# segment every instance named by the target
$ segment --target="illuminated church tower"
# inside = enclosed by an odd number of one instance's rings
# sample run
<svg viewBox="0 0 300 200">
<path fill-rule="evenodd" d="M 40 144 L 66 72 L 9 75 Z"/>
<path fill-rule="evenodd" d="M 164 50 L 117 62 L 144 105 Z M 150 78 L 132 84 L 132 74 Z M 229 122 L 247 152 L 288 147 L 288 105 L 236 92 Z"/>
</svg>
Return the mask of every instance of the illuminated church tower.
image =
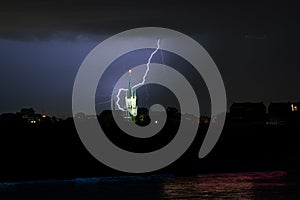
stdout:
<svg viewBox="0 0 300 200">
<path fill-rule="evenodd" d="M 133 91 L 131 77 L 131 70 L 129 70 L 129 87 L 125 97 L 125 111 L 126 109 L 125 116 L 126 118 L 130 118 L 134 119 L 137 115 L 137 105 L 136 103 L 137 99 L 136 95 L 136 91 Z"/>
</svg>

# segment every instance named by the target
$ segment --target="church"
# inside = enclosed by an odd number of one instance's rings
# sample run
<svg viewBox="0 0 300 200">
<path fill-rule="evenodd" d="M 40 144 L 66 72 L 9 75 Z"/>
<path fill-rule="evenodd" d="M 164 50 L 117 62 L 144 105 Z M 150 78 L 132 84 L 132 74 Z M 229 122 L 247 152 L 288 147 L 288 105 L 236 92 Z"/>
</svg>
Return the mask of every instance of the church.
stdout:
<svg viewBox="0 0 300 200">
<path fill-rule="evenodd" d="M 136 91 L 133 90 L 132 82 L 131 78 L 131 74 L 132 70 L 129 70 L 129 85 L 128 90 L 125 97 L 125 118 L 131 119 L 134 120 L 137 115 L 137 100 Z"/>
</svg>

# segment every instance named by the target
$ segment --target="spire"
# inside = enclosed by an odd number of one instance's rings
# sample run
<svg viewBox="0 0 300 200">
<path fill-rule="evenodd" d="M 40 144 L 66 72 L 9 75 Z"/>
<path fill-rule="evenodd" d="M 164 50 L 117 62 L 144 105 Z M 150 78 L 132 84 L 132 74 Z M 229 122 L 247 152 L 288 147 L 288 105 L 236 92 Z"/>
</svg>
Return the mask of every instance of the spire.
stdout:
<svg viewBox="0 0 300 200">
<path fill-rule="evenodd" d="M 129 82 L 128 95 L 130 98 L 133 94 L 132 85 L 131 77 L 131 74 L 132 70 L 131 69 L 127 72 L 129 72 Z"/>
<path fill-rule="evenodd" d="M 131 69 L 128 71 L 129 75 L 129 86 L 126 94 L 125 101 L 125 109 L 126 113 L 125 114 L 127 119 L 128 117 L 131 118 L 133 120 L 135 120 L 135 118 L 137 115 L 137 107 L 136 102 L 137 98 L 136 97 L 136 93 L 133 89 L 134 86 L 132 85 L 131 74 L 132 70 Z"/>
</svg>

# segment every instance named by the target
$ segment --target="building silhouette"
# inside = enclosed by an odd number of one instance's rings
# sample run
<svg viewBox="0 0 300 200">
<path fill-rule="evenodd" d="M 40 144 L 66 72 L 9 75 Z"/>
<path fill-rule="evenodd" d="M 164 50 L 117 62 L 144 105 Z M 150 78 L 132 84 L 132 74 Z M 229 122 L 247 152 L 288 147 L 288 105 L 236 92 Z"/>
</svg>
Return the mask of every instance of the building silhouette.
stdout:
<svg viewBox="0 0 300 200">
<path fill-rule="evenodd" d="M 265 124 L 266 118 L 266 107 L 263 102 L 235 102 L 231 105 L 230 110 L 230 121 L 234 123 L 240 123 L 259 124 Z"/>
<path fill-rule="evenodd" d="M 299 107 L 300 109 L 300 102 L 271 102 L 268 109 L 269 122 L 267 122 L 271 125 L 284 125 L 298 121 L 300 114 Z"/>
</svg>

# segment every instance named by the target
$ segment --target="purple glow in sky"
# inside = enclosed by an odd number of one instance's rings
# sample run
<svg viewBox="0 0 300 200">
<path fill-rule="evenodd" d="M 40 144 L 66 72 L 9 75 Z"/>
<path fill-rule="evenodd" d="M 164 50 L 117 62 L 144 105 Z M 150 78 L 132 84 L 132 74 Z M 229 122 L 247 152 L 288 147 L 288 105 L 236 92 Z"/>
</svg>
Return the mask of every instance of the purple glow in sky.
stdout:
<svg viewBox="0 0 300 200">
<path fill-rule="evenodd" d="M 33 107 L 39 112 L 45 112 L 52 115 L 56 114 L 62 116 L 71 113 L 70 101 L 74 79 L 81 62 L 93 47 L 99 43 L 97 41 L 82 37 L 72 41 L 55 38 L 44 41 L 16 41 L 0 39 L 0 62 L 1 60 L 0 77 L 1 82 L 0 86 L 1 96 L 6 97 L 1 99 L 0 112 L 14 112 L 24 107 Z"/>
<path fill-rule="evenodd" d="M 22 1 L 4 2 L 0 8 L 0 89 L 1 93 L 0 106 L 0 113 L 15 112 L 25 107 L 32 107 L 38 112 L 45 112 L 50 115 L 65 116 L 71 116 L 71 101 L 72 89 L 76 74 L 82 62 L 91 50 L 102 41 L 112 35 L 132 28 L 150 26 L 163 27 L 177 30 L 192 37 L 202 45 L 214 60 L 222 75 L 227 92 L 229 106 L 234 101 L 263 101 L 267 104 L 272 101 L 299 101 L 300 97 L 300 85 L 298 80 L 299 68 L 294 55 L 297 51 L 295 43 L 299 40 L 292 30 L 296 28 L 296 18 L 289 16 L 290 12 L 287 5 L 281 2 L 279 5 L 252 1 L 242 5 L 230 3 L 216 4 L 207 3 L 200 6 L 184 2 L 158 2 L 159 8 L 154 3 L 146 7 L 138 1 L 125 2 L 118 0 L 109 2 L 97 1 L 71 1 L 45 1 L 41 2 L 29 1 Z M 117 63 L 118 67 L 111 70 L 107 79 L 102 81 L 102 90 L 97 93 L 96 101 L 108 101 L 114 82 L 134 64 L 142 64 L 146 62 L 149 54 L 153 49 L 127 55 Z M 164 52 L 166 63 L 187 71 L 186 75 L 193 79 L 193 75 L 182 62 Z M 154 55 L 153 62 L 161 62 L 161 55 Z M 103 105 L 103 109 L 108 109 L 110 104 Z"/>
</svg>

